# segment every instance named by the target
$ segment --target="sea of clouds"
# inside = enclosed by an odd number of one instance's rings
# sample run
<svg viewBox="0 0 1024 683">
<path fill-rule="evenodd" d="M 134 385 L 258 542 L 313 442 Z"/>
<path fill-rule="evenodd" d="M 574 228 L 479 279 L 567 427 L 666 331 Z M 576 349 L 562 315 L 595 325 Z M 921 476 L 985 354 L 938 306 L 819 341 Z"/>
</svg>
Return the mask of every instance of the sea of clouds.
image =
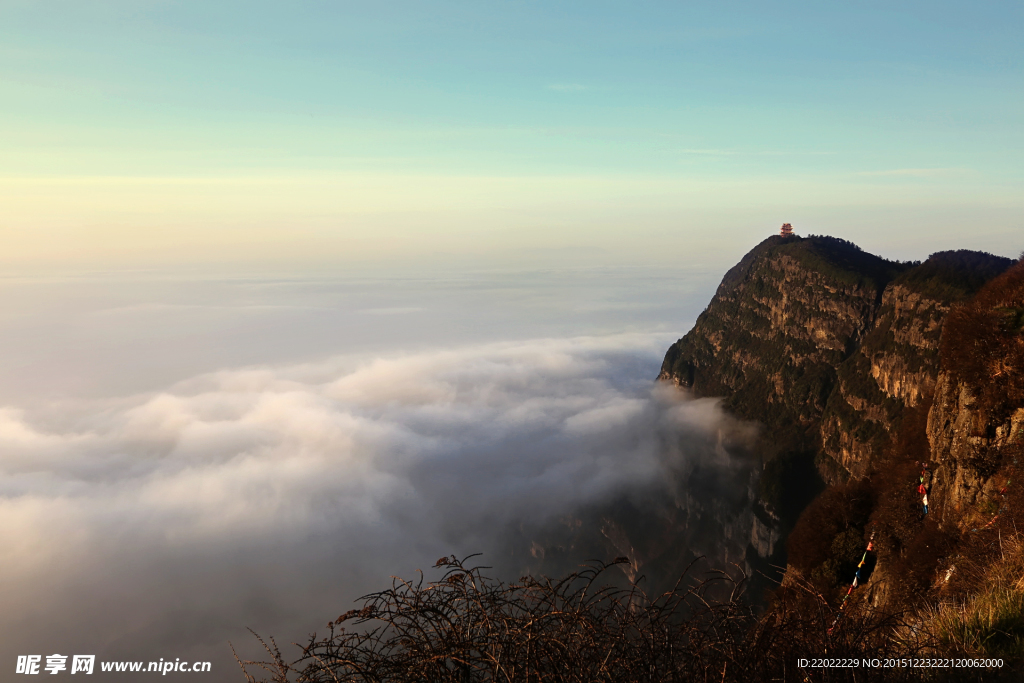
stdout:
<svg viewBox="0 0 1024 683">
<path fill-rule="evenodd" d="M 724 415 L 714 399 L 691 400 L 676 389 L 652 382 L 665 347 L 664 335 L 629 334 L 482 344 L 416 353 L 343 356 L 313 364 L 251 367 L 204 374 L 159 391 L 116 398 L 96 398 L 31 409 L 0 409 L 0 631 L 4 663 L 21 654 L 88 654 L 127 659 L 210 659 L 221 673 L 234 665 L 227 641 L 246 651 L 253 643 L 247 626 L 286 642 L 300 639 L 351 606 L 354 598 L 429 565 L 440 555 L 480 552 L 499 571 L 518 576 L 521 549 L 507 547 L 507 528 L 539 525 L 615 498 L 665 490 L 699 460 L 705 467 L 735 468 L 722 444 L 750 441 L 754 431 Z"/>
</svg>

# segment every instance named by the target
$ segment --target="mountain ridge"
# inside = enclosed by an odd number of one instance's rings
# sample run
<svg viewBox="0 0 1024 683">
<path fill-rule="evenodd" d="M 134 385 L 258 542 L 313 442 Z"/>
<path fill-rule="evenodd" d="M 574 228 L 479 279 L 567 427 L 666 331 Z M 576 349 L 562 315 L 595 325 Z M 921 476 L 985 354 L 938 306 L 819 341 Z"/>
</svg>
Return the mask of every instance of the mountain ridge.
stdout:
<svg viewBox="0 0 1024 683">
<path fill-rule="evenodd" d="M 658 378 L 705 397 L 718 396 L 733 415 L 762 424 L 760 500 L 783 541 L 767 562 L 786 566 L 784 585 L 805 579 L 834 600 L 871 533 L 879 534 L 868 595 L 874 605 L 906 605 L 936 593 L 936 572 L 962 561 L 974 541 L 971 530 L 991 519 L 995 498 L 1007 509 L 1005 485 L 1021 457 L 1024 465 L 1024 340 L 1024 262 L 970 250 L 938 251 L 922 262 L 897 262 L 875 256 L 844 240 L 821 236 L 772 236 L 754 247 L 729 271 L 691 330 L 668 349 Z M 920 486 L 931 495 L 930 515 L 923 513 Z"/>
</svg>

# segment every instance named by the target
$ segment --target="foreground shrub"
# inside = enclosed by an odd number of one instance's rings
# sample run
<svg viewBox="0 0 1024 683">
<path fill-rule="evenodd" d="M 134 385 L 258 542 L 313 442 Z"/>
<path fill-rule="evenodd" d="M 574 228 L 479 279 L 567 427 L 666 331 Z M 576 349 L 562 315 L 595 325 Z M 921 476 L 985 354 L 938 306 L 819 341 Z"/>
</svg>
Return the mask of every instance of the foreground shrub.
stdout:
<svg viewBox="0 0 1024 683">
<path fill-rule="evenodd" d="M 792 586 L 762 615 L 757 615 L 741 601 L 743 578 L 714 571 L 701 581 L 684 576 L 674 589 L 651 599 L 635 584 L 613 587 L 620 572 L 608 573 L 615 564 L 593 564 L 558 581 L 524 578 L 513 584 L 486 578 L 483 567 L 468 566 L 454 558 L 442 558 L 436 566 L 443 574 L 434 582 L 394 580 L 391 588 L 362 598 L 362 608 L 343 613 L 322 638 L 313 633 L 295 661 L 287 661 L 273 639 L 263 642 L 269 657 L 266 661 L 240 661 L 246 680 L 255 683 L 260 672 L 272 683 L 396 683 L 400 681 L 546 683 L 692 681 L 740 682 L 763 681 L 898 681 L 939 680 L 937 674 L 920 669 L 800 669 L 798 658 L 918 658 L 934 650 L 935 645 L 920 628 L 913 632 L 898 615 L 882 615 L 849 608 L 832 634 L 827 633 L 837 613 L 809 587 Z M 972 671 L 953 673 L 969 680 L 995 680 Z"/>
</svg>

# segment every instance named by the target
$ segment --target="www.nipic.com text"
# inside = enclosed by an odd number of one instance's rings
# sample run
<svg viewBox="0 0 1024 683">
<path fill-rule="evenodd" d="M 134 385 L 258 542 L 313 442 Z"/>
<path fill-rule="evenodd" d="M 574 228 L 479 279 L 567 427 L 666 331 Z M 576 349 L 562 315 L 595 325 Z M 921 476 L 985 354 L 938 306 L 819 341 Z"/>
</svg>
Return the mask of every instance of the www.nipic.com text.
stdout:
<svg viewBox="0 0 1024 683">
<path fill-rule="evenodd" d="M 96 655 L 67 655 L 53 654 L 45 657 L 45 664 L 43 655 L 18 655 L 16 669 L 16 674 L 36 675 L 42 673 L 54 675 L 65 671 L 71 674 L 93 674 L 96 667 Z M 211 663 L 181 661 L 179 657 L 173 661 L 161 659 L 157 661 L 144 662 L 138 661 L 99 661 L 99 670 L 103 672 L 150 672 L 164 675 L 174 672 L 203 673 L 211 671 Z"/>
</svg>

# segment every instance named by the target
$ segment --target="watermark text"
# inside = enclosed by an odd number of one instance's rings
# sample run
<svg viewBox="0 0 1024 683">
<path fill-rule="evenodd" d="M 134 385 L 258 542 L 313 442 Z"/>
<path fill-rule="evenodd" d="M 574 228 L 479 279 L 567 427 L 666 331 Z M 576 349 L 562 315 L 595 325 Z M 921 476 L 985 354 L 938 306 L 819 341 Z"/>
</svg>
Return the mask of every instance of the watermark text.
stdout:
<svg viewBox="0 0 1024 683">
<path fill-rule="evenodd" d="M 96 655 L 64 655 L 56 653 L 51 655 L 18 655 L 15 674 L 34 675 L 45 674 L 56 675 L 62 673 L 91 675 L 97 668 Z M 164 675 L 171 673 L 207 673 L 211 671 L 211 663 L 207 661 L 182 661 L 179 657 L 173 660 L 161 658 L 157 661 L 99 661 L 98 671 L 105 672 L 157 673 Z"/>
</svg>

